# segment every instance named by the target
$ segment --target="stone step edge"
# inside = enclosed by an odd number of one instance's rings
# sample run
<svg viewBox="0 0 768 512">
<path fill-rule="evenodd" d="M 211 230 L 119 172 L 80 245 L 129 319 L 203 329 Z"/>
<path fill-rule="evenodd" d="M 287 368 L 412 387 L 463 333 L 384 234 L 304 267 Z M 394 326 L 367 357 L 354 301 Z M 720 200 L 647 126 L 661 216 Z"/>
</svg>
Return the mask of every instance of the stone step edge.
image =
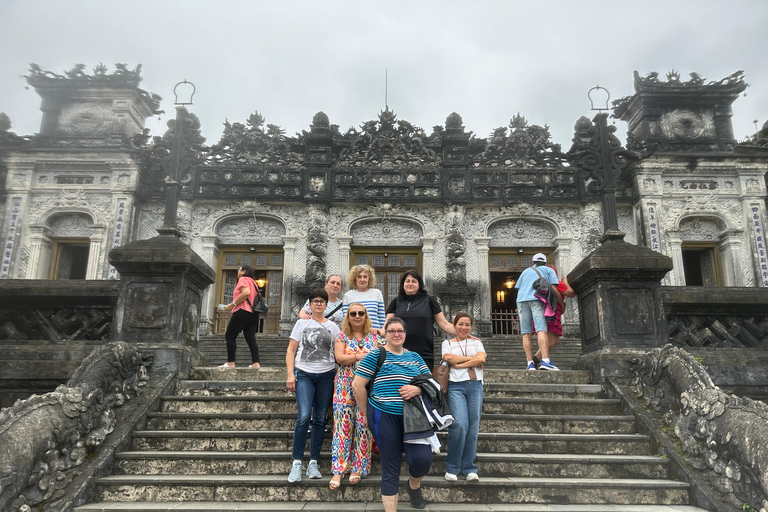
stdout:
<svg viewBox="0 0 768 512">
<path fill-rule="evenodd" d="M 477 454 L 477 461 L 490 462 L 521 462 L 566 464 L 567 463 L 584 463 L 599 464 L 612 463 L 635 464 L 660 464 L 665 465 L 669 463 L 668 459 L 652 455 L 582 454 L 541 454 L 519 453 L 485 453 L 481 452 Z M 128 451 L 116 453 L 115 458 L 119 460 L 158 460 L 162 459 L 175 460 L 204 459 L 227 460 L 240 460 L 244 459 L 259 460 L 272 460 L 276 459 L 290 461 L 292 454 L 288 451 L 271 452 L 219 451 L 185 451 L 181 450 L 171 451 L 147 450 L 145 451 Z M 321 452 L 321 456 L 326 460 L 330 460 L 330 452 Z M 445 453 L 433 455 L 436 459 L 441 460 L 445 458 Z"/>
<path fill-rule="evenodd" d="M 631 422 L 636 419 L 631 415 L 570 415 L 548 414 L 514 414 L 492 413 L 483 413 L 480 420 L 532 421 L 614 421 Z M 241 413 L 205 413 L 183 412 L 158 412 L 156 413 L 148 413 L 148 418 L 172 419 L 245 419 L 249 420 L 262 419 L 296 419 L 296 413 L 265 413 L 261 412 Z"/>
<path fill-rule="evenodd" d="M 139 510 L 151 512 L 196 512 L 208 510 L 250 512 L 301 511 L 383 512 L 382 502 L 314 502 L 308 501 L 286 502 L 201 502 L 104 502 L 88 504 L 75 508 L 73 512 L 134 512 Z M 527 503 L 523 504 L 491 503 L 482 504 L 472 503 L 471 510 L 481 512 L 708 512 L 704 509 L 685 505 L 554 505 Z M 455 512 L 468 510 L 467 504 L 437 504 L 428 504 L 425 510 L 429 512 Z M 400 502 L 398 510 L 412 510 L 407 502 Z"/>
<path fill-rule="evenodd" d="M 487 437 L 529 440 L 568 441 L 633 441 L 650 442 L 650 436 L 641 434 L 586 434 L 512 433 L 500 432 L 496 433 L 482 432 L 478 436 L 483 439 Z M 229 430 L 138 430 L 133 432 L 133 437 L 193 437 L 197 438 L 208 437 L 247 437 L 251 438 L 266 437 L 282 437 L 289 438 L 293 437 L 293 431 L 241 430 L 237 431 Z M 438 432 L 437 435 L 448 435 L 444 432 Z"/>
<path fill-rule="evenodd" d="M 423 485 L 442 487 L 461 485 L 489 487 L 534 487 L 583 488 L 624 488 L 655 489 L 661 488 L 672 489 L 687 489 L 690 485 L 686 482 L 655 479 L 617 479 L 595 478 L 549 478 L 527 477 L 482 477 L 479 482 L 469 483 L 465 481 L 447 482 L 443 477 L 427 476 L 422 481 Z M 276 476 L 254 475 L 113 475 L 96 479 L 96 485 L 187 485 L 276 486 L 296 485 L 319 487 L 327 487 L 329 478 L 312 479 L 305 478 L 295 484 L 288 484 L 285 475 Z M 357 486 L 380 486 L 380 478 L 364 478 Z M 407 481 L 407 477 L 400 477 L 401 486 Z"/>
<path fill-rule="evenodd" d="M 529 393 L 534 392 L 540 393 L 557 392 L 573 393 L 578 392 L 594 394 L 602 391 L 602 386 L 598 384 L 576 384 L 554 383 L 510 383 L 488 382 L 483 384 L 486 391 L 512 391 Z M 207 388 L 215 386 L 218 387 L 243 387 L 247 385 L 268 387 L 279 389 L 284 388 L 284 382 L 275 380 L 196 380 L 184 379 L 177 381 L 180 386 L 189 386 L 190 388 L 199 384 L 205 384 Z"/>
</svg>

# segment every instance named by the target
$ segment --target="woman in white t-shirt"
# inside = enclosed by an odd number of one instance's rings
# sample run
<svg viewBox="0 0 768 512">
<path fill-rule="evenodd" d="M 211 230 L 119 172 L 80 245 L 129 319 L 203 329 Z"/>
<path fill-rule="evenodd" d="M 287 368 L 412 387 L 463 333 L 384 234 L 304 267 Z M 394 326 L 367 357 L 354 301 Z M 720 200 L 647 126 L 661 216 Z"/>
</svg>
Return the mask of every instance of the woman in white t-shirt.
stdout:
<svg viewBox="0 0 768 512">
<path fill-rule="evenodd" d="M 456 481 L 460 475 L 464 475 L 467 481 L 478 481 L 477 467 L 475 463 L 479 425 L 483 402 L 483 364 L 487 357 L 481 340 L 471 336 L 473 322 L 471 316 L 464 312 L 455 314 L 453 321 L 456 334 L 454 339 L 442 341 L 442 357 L 450 366 L 450 374 L 447 395 L 450 411 L 455 419 L 448 432 L 445 480 Z"/>
<path fill-rule="evenodd" d="M 312 316 L 308 319 L 301 319 L 297 321 L 291 334 L 286 356 L 287 384 L 288 391 L 295 392 L 298 412 L 293 438 L 292 465 L 288 480 L 291 484 L 301 480 L 302 460 L 304 454 L 310 419 L 312 424 L 310 444 L 310 459 L 306 473 L 307 478 L 323 478 L 318 468 L 318 462 L 325 433 L 326 413 L 333 394 L 336 361 L 334 353 L 334 342 L 340 331 L 337 325 L 325 317 L 324 313 L 328 302 L 328 294 L 323 288 L 317 288 L 310 293 L 309 300 Z"/>
</svg>

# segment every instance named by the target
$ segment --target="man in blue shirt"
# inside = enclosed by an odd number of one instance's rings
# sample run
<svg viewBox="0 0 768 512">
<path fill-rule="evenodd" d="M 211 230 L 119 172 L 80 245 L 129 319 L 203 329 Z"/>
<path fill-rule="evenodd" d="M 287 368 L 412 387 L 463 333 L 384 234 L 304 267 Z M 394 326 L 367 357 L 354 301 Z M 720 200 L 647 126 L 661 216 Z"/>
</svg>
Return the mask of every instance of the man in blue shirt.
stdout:
<svg viewBox="0 0 768 512">
<path fill-rule="evenodd" d="M 526 269 L 522 272 L 515 286 L 518 290 L 517 305 L 523 342 L 523 346 L 527 360 L 527 370 L 536 370 L 536 366 L 533 360 L 532 339 L 532 327 L 536 329 L 538 343 L 542 357 L 540 369 L 559 371 L 557 367 L 550 361 L 546 319 L 544 315 L 545 309 L 544 303 L 534 295 L 535 291 L 532 284 L 543 276 L 550 284 L 552 293 L 557 294 L 558 277 L 554 271 L 546 266 L 547 259 L 543 253 L 538 253 L 533 256 L 533 266 Z"/>
</svg>

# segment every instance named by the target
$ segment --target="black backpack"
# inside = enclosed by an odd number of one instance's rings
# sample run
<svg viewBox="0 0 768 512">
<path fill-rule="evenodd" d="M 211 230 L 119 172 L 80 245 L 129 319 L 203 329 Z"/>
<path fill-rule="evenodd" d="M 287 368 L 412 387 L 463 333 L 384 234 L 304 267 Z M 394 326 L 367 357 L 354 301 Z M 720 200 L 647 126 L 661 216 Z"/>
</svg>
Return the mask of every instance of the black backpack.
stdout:
<svg viewBox="0 0 768 512">
<path fill-rule="evenodd" d="M 379 347 L 379 350 L 377 358 L 377 365 L 375 370 L 371 378 L 365 386 L 369 397 L 370 395 L 374 381 L 379 371 L 383 365 L 386 358 L 386 349 L 383 347 Z"/>
</svg>

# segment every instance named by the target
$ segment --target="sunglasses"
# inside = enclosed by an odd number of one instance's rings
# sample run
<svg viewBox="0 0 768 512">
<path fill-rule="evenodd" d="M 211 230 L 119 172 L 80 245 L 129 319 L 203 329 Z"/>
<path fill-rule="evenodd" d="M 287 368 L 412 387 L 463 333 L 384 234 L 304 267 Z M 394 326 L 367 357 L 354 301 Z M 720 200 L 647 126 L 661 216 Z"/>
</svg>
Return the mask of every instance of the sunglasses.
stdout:
<svg viewBox="0 0 768 512">
<path fill-rule="evenodd" d="M 348 314 L 351 317 L 356 317 L 358 316 L 363 317 L 367 315 L 367 311 L 349 311 Z"/>
</svg>

